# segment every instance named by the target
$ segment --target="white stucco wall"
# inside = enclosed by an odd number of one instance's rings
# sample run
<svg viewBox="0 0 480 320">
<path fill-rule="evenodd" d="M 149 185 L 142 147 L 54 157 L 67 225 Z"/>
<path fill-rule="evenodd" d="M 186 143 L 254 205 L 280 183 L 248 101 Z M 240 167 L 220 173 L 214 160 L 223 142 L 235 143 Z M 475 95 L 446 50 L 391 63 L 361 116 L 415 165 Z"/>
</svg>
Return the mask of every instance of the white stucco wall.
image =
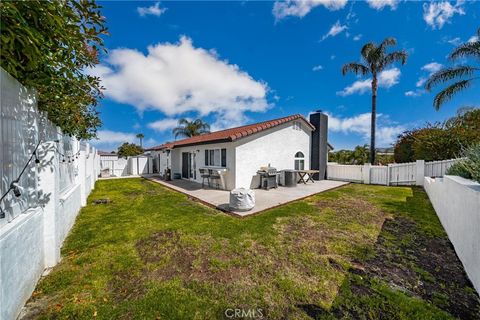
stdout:
<svg viewBox="0 0 480 320">
<path fill-rule="evenodd" d="M 255 188 L 259 179 L 253 179 L 260 167 L 270 165 L 278 170 L 289 169 L 294 169 L 294 164 L 295 154 L 300 151 L 304 154 L 304 165 L 305 169 L 310 169 L 310 155 L 311 129 L 301 121 L 302 126 L 302 130 L 293 130 L 293 122 L 291 122 L 269 129 L 257 134 L 241 139 L 236 142 L 236 187 Z"/>
<path fill-rule="evenodd" d="M 37 207 L 21 215 L 0 230 L 0 319 L 11 320 L 16 318 L 20 309 L 30 296 L 34 289 L 43 271 L 44 261 L 43 236 L 43 213 L 42 209 Z"/>
<path fill-rule="evenodd" d="M 480 293 L 480 184 L 460 177 L 447 175 L 443 178 L 433 179 L 425 176 L 424 187 L 436 212 L 454 247 L 456 252 L 476 290 Z"/>
<path fill-rule="evenodd" d="M 157 167 L 158 172 L 156 172 L 163 175 L 164 171 L 167 167 L 167 156 L 167 152 L 164 150 L 157 151 L 155 150 L 150 152 L 150 156 L 152 164 L 152 172 L 153 170 L 153 162 L 155 162 Z M 168 160 L 169 165 L 170 164 L 170 160 Z"/>
<path fill-rule="evenodd" d="M 80 195 L 81 189 L 81 185 L 74 185 L 73 187 L 63 194 L 60 195 L 59 200 L 55 222 L 55 234 L 57 238 L 58 251 L 61 245 L 67 236 L 67 235 L 74 223 L 77 215 L 81 207 Z"/>
<path fill-rule="evenodd" d="M 235 144 L 231 143 L 221 143 L 200 145 L 176 148 L 171 151 L 172 171 L 172 179 L 174 173 L 182 173 L 182 152 L 191 152 L 195 153 L 196 169 L 196 177 L 195 181 L 201 183 L 202 181 L 199 171 L 199 168 L 209 168 L 205 164 L 205 149 L 220 149 L 225 148 L 227 153 L 226 156 L 226 167 L 227 171 L 225 178 L 226 189 L 230 190 L 235 188 Z"/>
<path fill-rule="evenodd" d="M 5 218 L 0 218 L 0 320 L 16 319 L 22 307 L 33 291 L 39 278 L 45 269 L 54 266 L 60 259 L 60 248 L 75 220 L 80 208 L 97 179 L 99 168 L 99 159 L 95 157 L 96 150 L 88 145 L 75 139 L 61 134 L 61 130 L 48 121 L 37 109 L 34 96 L 0 67 L 1 84 L 0 123 L 0 166 L 1 179 L 0 188 L 1 193 L 7 190 L 10 182 L 17 177 L 37 143 L 41 142 L 36 153 L 40 163 L 31 162 L 20 181 L 22 195 L 17 198 L 10 192 L 0 205 L 6 212 Z M 61 150 L 68 150 L 72 161 L 62 162 Z M 86 150 L 76 159 L 76 153 L 82 143 Z"/>
</svg>

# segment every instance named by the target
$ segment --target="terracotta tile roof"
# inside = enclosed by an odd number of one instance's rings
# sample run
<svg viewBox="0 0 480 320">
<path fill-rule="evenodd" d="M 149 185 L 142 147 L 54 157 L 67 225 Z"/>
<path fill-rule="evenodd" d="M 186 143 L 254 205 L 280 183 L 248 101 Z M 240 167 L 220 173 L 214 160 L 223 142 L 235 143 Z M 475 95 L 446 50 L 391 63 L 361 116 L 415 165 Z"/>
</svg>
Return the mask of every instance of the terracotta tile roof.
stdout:
<svg viewBox="0 0 480 320">
<path fill-rule="evenodd" d="M 302 120 L 313 130 L 315 130 L 314 126 L 309 122 L 300 114 L 297 114 L 289 116 L 257 123 L 213 132 L 177 141 L 167 143 L 147 149 L 145 150 L 155 150 L 170 149 L 178 147 L 219 142 L 230 142 L 268 129 L 298 119 Z"/>
</svg>

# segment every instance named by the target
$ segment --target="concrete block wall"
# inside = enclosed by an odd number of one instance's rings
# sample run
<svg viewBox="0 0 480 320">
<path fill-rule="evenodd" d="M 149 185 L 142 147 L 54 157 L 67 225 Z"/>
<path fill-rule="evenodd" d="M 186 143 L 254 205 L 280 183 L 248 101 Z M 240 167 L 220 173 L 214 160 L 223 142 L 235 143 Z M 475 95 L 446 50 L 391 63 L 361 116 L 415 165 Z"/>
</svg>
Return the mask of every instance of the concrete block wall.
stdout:
<svg viewBox="0 0 480 320">
<path fill-rule="evenodd" d="M 37 152 L 40 163 L 31 162 L 20 182 L 22 189 L 22 196 L 17 198 L 10 193 L 0 204 L 6 213 L 5 218 L 0 218 L 0 320 L 16 319 L 21 309 L 32 293 L 44 270 L 57 264 L 60 259 L 60 249 L 88 195 L 93 188 L 100 171 L 100 163 L 94 148 L 73 138 L 63 137 L 61 130 L 48 121 L 45 116 L 38 111 L 34 92 L 28 90 L 0 68 L 1 82 L 0 127 L 0 169 L 1 175 L 0 194 L 6 191 L 10 182 L 17 177 L 36 145 L 40 142 Z M 78 158 L 71 162 L 62 162 L 58 149 L 61 143 L 66 143 L 73 156 L 80 150 Z M 64 179 L 62 183 L 66 187 L 60 192 L 60 171 L 73 173 L 74 179 Z"/>
<path fill-rule="evenodd" d="M 462 263 L 467 274 L 476 290 L 480 293 L 480 184 L 457 176 L 447 176 L 443 178 L 424 178 L 424 187 L 435 210 L 454 247 L 457 254 Z"/>
</svg>

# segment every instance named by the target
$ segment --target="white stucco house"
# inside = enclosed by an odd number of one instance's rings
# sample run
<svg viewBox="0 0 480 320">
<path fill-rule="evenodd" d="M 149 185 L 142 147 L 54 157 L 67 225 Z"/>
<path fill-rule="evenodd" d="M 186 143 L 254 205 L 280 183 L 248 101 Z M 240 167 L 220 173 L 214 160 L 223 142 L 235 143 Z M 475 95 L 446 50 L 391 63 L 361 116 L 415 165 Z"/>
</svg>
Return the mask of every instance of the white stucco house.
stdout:
<svg viewBox="0 0 480 320">
<path fill-rule="evenodd" d="M 274 167 L 278 170 L 291 169 L 313 169 L 320 170 L 320 178 L 324 177 L 328 150 L 327 135 L 328 117 L 319 111 L 310 115 L 310 122 L 299 114 L 234 128 L 214 132 L 168 143 L 146 149 L 151 152 L 154 172 L 163 173 L 167 167 L 171 169 L 172 177 L 186 179 L 202 183 L 199 168 L 210 168 L 221 169 L 224 173 L 224 187 L 228 190 L 241 187 L 248 188 L 254 188 L 258 185 L 257 172 L 261 167 L 269 166 Z"/>
</svg>

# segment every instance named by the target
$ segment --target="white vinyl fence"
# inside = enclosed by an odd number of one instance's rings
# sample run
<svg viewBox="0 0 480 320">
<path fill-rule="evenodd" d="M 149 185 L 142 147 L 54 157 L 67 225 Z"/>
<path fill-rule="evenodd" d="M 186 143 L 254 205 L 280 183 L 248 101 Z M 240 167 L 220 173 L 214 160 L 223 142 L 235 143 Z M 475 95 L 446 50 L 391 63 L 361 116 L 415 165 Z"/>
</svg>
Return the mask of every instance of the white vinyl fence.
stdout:
<svg viewBox="0 0 480 320">
<path fill-rule="evenodd" d="M 364 166 L 362 165 L 348 165 L 332 164 L 328 164 L 327 169 L 327 179 L 332 180 L 336 180 L 354 182 L 364 182 L 364 172 L 363 174 Z"/>
<path fill-rule="evenodd" d="M 452 165 L 461 159 L 451 159 L 449 160 L 426 162 L 419 160 L 415 162 L 398 164 L 390 164 L 387 166 L 371 166 L 370 164 L 362 165 L 343 165 L 332 163 L 328 163 L 327 168 L 327 179 L 332 180 L 366 183 L 367 184 L 390 185 L 423 185 L 424 177 L 442 177 Z"/>
<path fill-rule="evenodd" d="M 153 174 L 153 159 L 149 156 L 132 156 L 127 158 L 112 156 L 111 155 L 105 156 L 101 155 L 100 158 L 100 168 L 103 173 L 103 170 L 108 170 L 110 176 L 115 177 L 132 176 L 136 176 L 146 174 Z"/>
<path fill-rule="evenodd" d="M 18 183 L 20 194 L 17 198 L 11 190 L 1 202 L 0 232 L 0 319 L 7 320 L 16 319 L 23 305 L 31 295 L 40 277 L 45 269 L 54 266 L 60 259 L 60 248 L 74 222 L 81 207 L 86 204 L 86 198 L 94 186 L 100 171 L 100 158 L 94 148 L 85 143 L 63 134 L 37 109 L 35 91 L 26 88 L 0 68 L 1 97 L 0 110 L 0 172 L 1 176 L 0 191 L 1 196 L 10 188 L 11 182 L 17 178 L 25 165 L 28 164 Z M 38 149 L 31 162 L 27 162 L 38 144 Z"/>
</svg>

